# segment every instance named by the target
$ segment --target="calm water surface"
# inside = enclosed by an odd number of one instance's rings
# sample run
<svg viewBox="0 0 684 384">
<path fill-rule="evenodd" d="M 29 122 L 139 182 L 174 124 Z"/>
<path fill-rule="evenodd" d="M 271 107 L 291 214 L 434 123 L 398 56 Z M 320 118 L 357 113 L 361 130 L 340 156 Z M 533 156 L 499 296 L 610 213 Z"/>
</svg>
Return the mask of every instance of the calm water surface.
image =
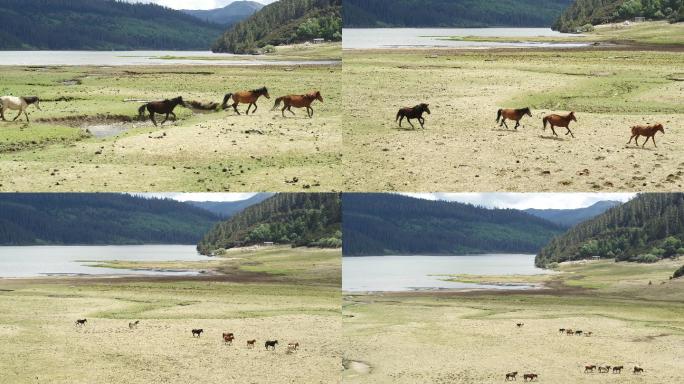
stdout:
<svg viewBox="0 0 684 384">
<path fill-rule="evenodd" d="M 190 261 L 209 260 L 209 258 L 198 254 L 194 245 L 143 245 L 139 246 L 0 246 L 0 277 L 32 277 L 58 275 L 193 275 L 198 273 L 185 271 L 151 271 L 102 268 L 89 266 L 93 262 L 114 260 L 129 261 Z"/>
<path fill-rule="evenodd" d="M 275 60 L 267 60 L 262 57 L 251 55 L 219 54 L 208 51 L 0 51 L 0 65 L 29 66 L 62 65 L 113 66 L 136 65 L 223 65 L 227 66 L 236 65 L 240 66 L 249 65 L 314 65 L 318 64 L 327 65 L 340 63 L 337 61 Z M 186 57 L 186 59 L 181 58 L 165 59 L 160 58 L 165 57 Z M 213 60 L 200 59 L 209 57 Z M 238 58 L 246 58 L 239 61 Z"/>
<path fill-rule="evenodd" d="M 506 286 L 475 284 L 441 281 L 444 277 L 434 275 L 457 274 L 490 275 L 530 275 L 548 273 L 553 272 L 535 267 L 534 262 L 535 255 L 525 254 L 486 254 L 482 255 L 452 256 L 387 256 L 343 257 L 343 290 L 351 292 L 356 291 L 405 291 L 427 289 L 467 289 L 471 288 L 488 289 L 529 289 L 533 286 Z"/>
<path fill-rule="evenodd" d="M 343 32 L 343 49 L 350 49 L 395 48 L 416 47 L 484 48 L 509 47 L 529 48 L 534 47 L 563 47 L 568 48 L 586 46 L 586 43 L 563 43 L 523 42 L 513 43 L 457 41 L 440 40 L 440 38 L 457 36 L 464 37 L 470 36 L 485 37 L 551 37 L 564 35 L 559 32 L 546 28 L 376 28 L 372 29 L 360 28 L 345 28 Z"/>
</svg>

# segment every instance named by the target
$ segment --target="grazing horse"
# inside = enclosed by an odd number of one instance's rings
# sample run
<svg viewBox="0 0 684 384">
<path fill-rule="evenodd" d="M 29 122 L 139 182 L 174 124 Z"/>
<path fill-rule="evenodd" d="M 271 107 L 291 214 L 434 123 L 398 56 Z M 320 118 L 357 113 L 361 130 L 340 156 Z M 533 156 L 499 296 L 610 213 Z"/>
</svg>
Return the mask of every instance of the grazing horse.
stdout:
<svg viewBox="0 0 684 384">
<path fill-rule="evenodd" d="M 401 127 L 402 120 L 405 118 L 414 130 L 415 128 L 410 120 L 413 119 L 417 119 L 424 130 L 424 123 L 425 121 L 422 115 L 425 111 L 430 115 L 429 104 L 422 103 L 413 107 L 409 107 L 401 108 L 397 113 L 395 120 L 399 122 L 399 126 Z"/>
<path fill-rule="evenodd" d="M 617 373 L 621 373 L 621 372 L 624 367 L 624 366 L 620 365 L 622 366 L 614 366 L 612 369 L 612 370 L 614 374 Z"/>
<path fill-rule="evenodd" d="M 132 329 L 137 328 L 138 324 L 139 324 L 139 320 L 134 321 L 136 322 L 129 322 L 129 329 Z"/>
<path fill-rule="evenodd" d="M 174 120 L 176 120 L 176 116 L 173 111 L 177 105 L 186 105 L 181 96 L 171 99 L 166 99 L 162 101 L 155 101 L 147 103 L 141 106 L 138 110 L 139 115 L 139 119 L 143 120 L 144 116 L 145 108 L 149 113 L 151 119 L 155 126 L 157 125 L 154 115 L 155 113 L 164 114 L 166 115 L 164 120 L 160 123 L 162 124 L 168 120 L 169 115 L 173 115 Z"/>
<path fill-rule="evenodd" d="M 87 319 L 77 319 L 75 323 L 75 324 L 79 326 L 83 326 L 87 323 Z"/>
<path fill-rule="evenodd" d="M 192 329 L 192 333 L 193 337 L 200 337 L 201 335 L 204 331 L 203 329 Z"/>
<path fill-rule="evenodd" d="M 585 365 L 585 369 L 584 371 L 585 373 L 589 372 L 593 372 L 595 371 L 597 366 L 595 365 Z"/>
<path fill-rule="evenodd" d="M 642 373 L 644 372 L 644 369 L 640 367 L 636 366 L 635 366 L 633 370 L 633 374 Z"/>
<path fill-rule="evenodd" d="M 528 373 L 523 375 L 524 381 L 532 381 L 536 380 L 538 378 L 538 374 L 532 373 Z"/>
<path fill-rule="evenodd" d="M 262 87 L 257 89 L 249 91 L 241 91 L 233 93 L 229 93 L 225 95 L 221 107 L 224 110 L 228 108 L 228 102 L 231 98 L 235 102 L 231 105 L 235 111 L 239 116 L 240 114 L 237 108 L 238 104 L 243 103 L 249 104 L 246 113 L 248 115 L 251 107 L 254 106 L 253 114 L 256 112 L 257 108 L 256 102 L 260 96 L 264 96 L 268 99 L 270 99 L 270 96 L 266 87 Z"/>
<path fill-rule="evenodd" d="M 605 366 L 599 366 L 598 368 L 598 372 L 601 373 L 609 373 L 610 371 L 611 366 L 607 365 Z"/>
<path fill-rule="evenodd" d="M 569 134 L 574 138 L 574 135 L 569 128 L 570 121 L 577 121 L 573 111 L 568 114 L 569 115 L 563 116 L 554 114 L 543 117 L 543 129 L 545 130 L 548 122 L 549 123 L 552 131 L 555 136 L 558 136 L 554 128 L 557 127 L 565 127 L 567 130 L 566 135 Z"/>
<path fill-rule="evenodd" d="M 224 343 L 231 344 L 231 346 L 234 339 L 234 334 L 232 333 L 224 333 L 222 334 L 224 342 Z"/>
<path fill-rule="evenodd" d="M 39 103 L 39 98 L 35 96 L 24 96 L 20 97 L 10 96 L 2 96 L 0 99 L 0 117 L 4 121 L 6 121 L 4 114 L 4 110 L 17 110 L 19 111 L 18 115 L 11 121 L 15 121 L 22 113 L 25 115 L 27 123 L 29 122 L 29 118 L 26 112 L 27 106 L 34 104 L 38 110 L 41 110 Z"/>
<path fill-rule="evenodd" d="M 656 124 L 652 126 L 633 126 L 631 129 L 632 136 L 631 137 L 627 144 L 631 143 L 632 139 L 634 139 L 636 145 L 638 146 L 638 138 L 641 136 L 646 136 L 646 141 L 642 145 L 642 149 L 650 138 L 653 142 L 655 147 L 657 148 L 657 146 L 654 138 L 657 132 L 659 131 L 665 134 L 663 124 Z"/>
<path fill-rule="evenodd" d="M 511 372 L 506 374 L 505 377 L 505 381 L 509 381 L 514 380 L 512 381 L 517 381 L 517 379 L 516 377 L 518 373 L 516 370 L 515 372 Z"/>
<path fill-rule="evenodd" d="M 320 92 L 320 91 L 313 91 L 309 93 L 302 95 L 289 95 L 277 98 L 273 107 L 272 110 L 274 110 L 278 108 L 281 102 L 283 102 L 283 107 L 281 111 L 283 117 L 285 117 L 284 111 L 287 110 L 294 115 L 295 115 L 291 108 L 291 107 L 300 108 L 306 108 L 308 117 L 311 118 L 313 117 L 313 109 L 310 107 L 314 100 L 318 100 L 323 103 L 323 99 Z"/>
<path fill-rule="evenodd" d="M 520 327 L 524 326 L 524 323 L 516 323 L 516 326 L 520 328 Z"/>
<path fill-rule="evenodd" d="M 267 340 L 265 343 L 265 347 L 267 351 L 271 346 L 275 351 L 275 348 L 278 343 L 278 341 L 276 340 L 270 341 L 272 340 Z"/>
<path fill-rule="evenodd" d="M 247 344 L 248 348 L 254 348 L 256 341 L 256 339 L 252 339 L 254 340 L 247 340 Z"/>
<path fill-rule="evenodd" d="M 520 126 L 520 120 L 526 115 L 532 117 L 531 111 L 529 107 L 518 109 L 499 109 L 497 113 L 497 124 L 501 118 L 500 127 L 504 126 L 508 129 L 509 128 L 506 123 L 506 119 L 508 119 L 516 121 L 515 130 Z"/>
</svg>

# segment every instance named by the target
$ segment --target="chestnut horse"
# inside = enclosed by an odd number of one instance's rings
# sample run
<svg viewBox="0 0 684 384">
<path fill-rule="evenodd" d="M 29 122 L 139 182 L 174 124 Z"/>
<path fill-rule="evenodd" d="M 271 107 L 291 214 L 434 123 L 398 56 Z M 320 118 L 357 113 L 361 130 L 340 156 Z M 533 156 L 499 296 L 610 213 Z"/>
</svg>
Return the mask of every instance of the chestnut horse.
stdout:
<svg viewBox="0 0 684 384">
<path fill-rule="evenodd" d="M 143 105 L 138 109 L 139 115 L 139 119 L 143 120 L 144 118 L 145 108 L 149 112 L 150 118 L 155 126 L 157 125 L 156 121 L 154 118 L 155 113 L 164 114 L 166 115 L 164 120 L 160 123 L 162 124 L 168 120 L 169 115 L 173 115 L 175 121 L 176 116 L 173 111 L 177 105 L 186 105 L 181 96 L 172 99 L 166 99 L 162 101 L 155 101 L 147 103 Z"/>
<path fill-rule="evenodd" d="M 552 131 L 555 136 L 558 136 L 554 128 L 557 127 L 565 127 L 567 130 L 566 135 L 570 134 L 574 138 L 573 133 L 569 130 L 569 125 L 571 121 L 577 121 L 573 111 L 568 114 L 569 115 L 563 116 L 554 114 L 543 117 L 543 129 L 545 130 L 548 122 L 549 123 Z"/>
<path fill-rule="evenodd" d="M 224 333 L 222 334 L 224 342 L 232 345 L 232 343 L 234 339 L 234 334 L 232 333 Z"/>
<path fill-rule="evenodd" d="M 653 142 L 655 147 L 657 148 L 657 146 L 654 138 L 655 134 L 659 131 L 665 134 L 663 124 L 656 124 L 652 126 L 642 126 L 638 125 L 631 128 L 632 135 L 630 139 L 627 144 L 631 143 L 632 139 L 634 139 L 636 145 L 638 146 L 638 138 L 641 136 L 646 136 L 646 141 L 642 145 L 642 149 L 650 138 Z"/>
<path fill-rule="evenodd" d="M 397 113 L 395 121 L 399 121 L 399 125 L 401 128 L 401 123 L 404 118 L 406 118 L 407 122 L 415 129 L 414 125 L 409 121 L 412 119 L 417 119 L 424 130 L 424 119 L 422 116 L 423 112 L 431 113 L 428 107 L 430 105 L 422 103 L 413 107 L 409 107 L 401 108 Z"/>
<path fill-rule="evenodd" d="M 532 381 L 536 380 L 538 378 L 538 374 L 533 373 L 523 374 L 524 381 Z"/>
<path fill-rule="evenodd" d="M 253 114 L 256 112 L 257 108 L 256 102 L 260 96 L 264 96 L 268 99 L 270 99 L 270 96 L 266 87 L 261 87 L 261 88 L 249 91 L 241 91 L 233 93 L 229 93 L 225 95 L 221 107 L 224 110 L 228 108 L 228 102 L 231 98 L 235 102 L 231 105 L 238 116 L 240 114 L 237 108 L 238 104 L 243 103 L 249 104 L 246 113 L 248 115 L 251 107 L 254 106 Z"/>
<path fill-rule="evenodd" d="M 518 373 L 516 370 L 515 372 L 511 372 L 506 374 L 505 377 L 505 381 L 516 380 L 516 377 Z"/>
<path fill-rule="evenodd" d="M 38 110 L 41 110 L 39 103 L 39 98 L 35 96 L 26 96 L 22 97 L 8 96 L 2 96 L 0 99 L 0 117 L 4 121 L 6 121 L 4 114 L 5 110 L 18 110 L 19 112 L 12 121 L 15 121 L 22 113 L 25 115 L 27 123 L 29 122 L 29 118 L 26 112 L 27 106 L 34 104 Z"/>
<path fill-rule="evenodd" d="M 318 100 L 323 103 L 323 99 L 320 92 L 320 91 L 313 91 L 309 93 L 302 95 L 289 95 L 277 98 L 273 107 L 272 110 L 274 110 L 279 107 L 282 100 L 283 104 L 283 107 L 281 111 L 283 117 L 285 117 L 284 111 L 287 110 L 294 115 L 295 115 L 291 108 L 291 107 L 300 108 L 306 108 L 308 117 L 311 118 L 313 115 L 313 110 L 310 106 L 314 100 Z"/>
<path fill-rule="evenodd" d="M 496 120 L 498 124 L 500 117 L 501 119 L 500 127 L 504 126 L 508 129 L 509 128 L 506 123 L 506 119 L 508 119 L 516 121 L 515 130 L 520 126 L 520 120 L 526 115 L 532 117 L 531 111 L 529 107 L 525 108 L 517 109 L 499 109 L 497 113 L 497 118 Z"/>
<path fill-rule="evenodd" d="M 586 365 L 585 368 L 584 372 L 586 373 L 589 372 L 594 372 L 595 368 L 596 370 L 596 365 Z"/>
<path fill-rule="evenodd" d="M 256 341 L 256 339 L 252 339 L 254 340 L 247 340 L 247 344 L 248 348 L 254 348 Z"/>
</svg>

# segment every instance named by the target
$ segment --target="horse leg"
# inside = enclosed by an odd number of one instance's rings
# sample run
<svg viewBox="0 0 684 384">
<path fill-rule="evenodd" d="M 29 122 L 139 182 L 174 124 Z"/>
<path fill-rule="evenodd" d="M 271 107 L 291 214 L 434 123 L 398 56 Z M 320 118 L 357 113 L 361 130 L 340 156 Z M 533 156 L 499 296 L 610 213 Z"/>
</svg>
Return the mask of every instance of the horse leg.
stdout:
<svg viewBox="0 0 684 384">
<path fill-rule="evenodd" d="M 23 110 L 20 110 L 18 114 L 12 121 L 16 121 L 18 117 L 22 114 Z"/>
<path fill-rule="evenodd" d="M 657 146 L 655 140 L 655 134 L 651 137 L 655 147 L 657 148 Z"/>
<path fill-rule="evenodd" d="M 557 136 L 558 136 L 556 132 L 555 133 L 555 128 L 552 124 L 551 127 L 551 129 L 554 135 Z"/>
<path fill-rule="evenodd" d="M 629 140 L 627 144 L 626 142 L 626 145 L 630 144 L 632 140 L 636 135 L 632 135 Z"/>
<path fill-rule="evenodd" d="M 415 127 L 411 122 L 409 117 L 406 118 L 406 119 L 409 124 L 411 125 L 412 129 L 415 129 Z"/>
<path fill-rule="evenodd" d="M 419 116 L 418 120 L 420 124 L 422 129 L 424 129 L 424 118 L 420 117 Z"/>
<path fill-rule="evenodd" d="M 170 113 L 173 117 L 174 121 L 178 120 L 177 119 L 177 117 L 173 111 L 170 112 Z"/>
<path fill-rule="evenodd" d="M 29 118 L 27 113 L 25 109 L 24 111 L 24 114 L 26 118 L 27 123 L 29 123 Z M 655 142 L 654 143 L 655 145 Z"/>
<path fill-rule="evenodd" d="M 402 121 L 404 118 L 403 114 L 402 117 L 401 115 L 399 121 L 399 125 L 400 129 L 402 127 L 401 125 Z"/>
<path fill-rule="evenodd" d="M 287 109 L 293 116 L 297 115 L 291 110 L 291 105 L 287 107 Z"/>
<path fill-rule="evenodd" d="M 154 117 L 154 112 L 150 112 L 150 118 L 154 125 L 157 126 L 157 123 Z"/>
<path fill-rule="evenodd" d="M 641 136 L 637 135 L 636 135 L 635 139 L 635 143 L 638 147 L 638 138 Z"/>
<path fill-rule="evenodd" d="M 519 120 L 516 120 L 516 124 L 514 128 L 514 129 L 518 130 L 517 129 L 520 125 Z"/>
<path fill-rule="evenodd" d="M 246 111 L 246 115 L 248 115 L 250 110 L 252 106 L 252 103 L 250 103 L 249 102 L 248 107 Z"/>
<path fill-rule="evenodd" d="M 237 108 L 238 104 L 238 102 L 235 102 L 232 106 L 235 112 L 239 115 L 240 115 L 240 113 Z"/>
<path fill-rule="evenodd" d="M 565 128 L 567 129 L 566 135 L 569 134 L 573 137 L 571 138 L 574 138 L 574 135 L 569 128 L 569 126 Z"/>
<path fill-rule="evenodd" d="M 251 103 L 254 107 L 253 111 L 252 112 L 253 115 L 257 110 L 257 104 L 255 103 Z"/>
<path fill-rule="evenodd" d="M 4 114 L 4 109 L 1 105 L 0 107 L 0 119 L 1 117 L 3 121 L 6 121 Z"/>
<path fill-rule="evenodd" d="M 309 106 L 305 107 L 307 108 L 307 112 L 310 118 L 312 118 L 314 113 L 313 109 Z"/>
<path fill-rule="evenodd" d="M 161 123 L 162 126 L 166 121 L 167 121 L 169 117 L 169 113 L 167 113 L 164 119 Z"/>
<path fill-rule="evenodd" d="M 282 117 L 286 117 L 284 113 L 285 111 L 288 107 L 285 105 L 284 105 L 281 111 Z"/>
<path fill-rule="evenodd" d="M 502 121 L 502 125 L 506 127 L 507 130 L 509 128 L 506 122 L 505 123 L 506 118 L 503 118 Z"/>
</svg>

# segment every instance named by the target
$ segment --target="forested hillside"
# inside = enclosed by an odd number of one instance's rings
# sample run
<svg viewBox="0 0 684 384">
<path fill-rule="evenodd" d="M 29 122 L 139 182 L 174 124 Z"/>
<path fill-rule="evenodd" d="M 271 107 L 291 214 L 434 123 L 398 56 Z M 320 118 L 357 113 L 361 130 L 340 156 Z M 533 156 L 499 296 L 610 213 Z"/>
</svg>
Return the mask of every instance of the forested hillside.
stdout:
<svg viewBox="0 0 684 384">
<path fill-rule="evenodd" d="M 348 256 L 379 255 L 406 255 L 410 254 L 435 255 L 498 252 L 522 252 L 535 253 L 553 237 L 563 231 L 562 227 L 520 211 L 507 209 L 487 209 L 457 202 L 433 201 L 419 199 L 393 194 L 370 194 L 348 193 L 343 195 L 343 255 Z"/>
<path fill-rule="evenodd" d="M 272 242 L 279 244 L 289 244 L 296 246 L 341 247 L 341 239 L 340 224 L 341 218 L 340 195 L 335 193 L 279 193 L 258 204 L 251 206 L 227 220 L 216 225 L 199 243 L 197 248 L 200 253 L 205 254 L 220 253 L 222 249 Z"/>
<path fill-rule="evenodd" d="M 684 253 L 684 193 L 652 193 L 638 195 L 635 199 L 609 210 L 593 219 L 577 225 L 561 236 L 555 238 L 541 250 L 536 259 L 537 266 L 546 266 L 551 263 L 589 258 L 595 256 L 614 258 L 619 261 L 653 262 L 660 259 Z"/>
<path fill-rule="evenodd" d="M 17 194 L 0 194 L 0 245 L 28 245 L 51 244 L 60 245 L 89 244 L 194 244 L 218 221 L 218 217 L 207 211 L 174 200 L 150 199 L 124 194 L 25 193 Z"/>
<path fill-rule="evenodd" d="M 576 209 L 526 209 L 525 212 L 568 228 L 599 215 L 611 208 L 621 204 L 619 201 L 600 201 L 590 206 Z"/>
<path fill-rule="evenodd" d="M 563 32 L 575 32 L 588 24 L 594 25 L 627 20 L 637 17 L 644 17 L 655 20 L 661 20 L 665 19 L 675 22 L 684 20 L 684 1 L 680 0 L 575 0 L 553 24 L 553 29 Z"/>
<path fill-rule="evenodd" d="M 237 201 L 187 201 L 188 204 L 207 210 L 225 219 L 232 216 L 250 206 L 261 202 L 274 195 L 271 193 L 260 193 L 248 199 Z"/>
<path fill-rule="evenodd" d="M 247 53 L 253 53 L 268 45 L 278 45 L 296 43 L 308 41 L 314 38 L 323 38 L 329 41 L 339 41 L 342 37 L 341 0 L 281 0 L 264 7 L 249 18 L 235 25 L 216 41 L 212 48 L 214 52 Z"/>
<path fill-rule="evenodd" d="M 566 6 L 570 4 L 572 0 L 501 0 L 497 1 L 481 0 L 344 0 L 344 28 L 377 27 L 485 27 L 500 26 L 523 27 L 548 27 L 556 20 Z"/>
<path fill-rule="evenodd" d="M 230 26 L 249 17 L 256 12 L 263 8 L 263 4 L 253 1 L 235 1 L 222 8 L 203 10 L 193 10 L 187 9 L 181 11 L 183 12 L 205 21 L 223 25 L 224 26 Z"/>
<path fill-rule="evenodd" d="M 58 50 L 122 50 L 147 49 L 206 50 L 222 31 L 224 27 L 208 23 L 178 11 L 152 4 L 134 4 L 110 0 L 1 0 L 0 5 L 0 49 L 7 50 L 41 49 Z"/>
</svg>

